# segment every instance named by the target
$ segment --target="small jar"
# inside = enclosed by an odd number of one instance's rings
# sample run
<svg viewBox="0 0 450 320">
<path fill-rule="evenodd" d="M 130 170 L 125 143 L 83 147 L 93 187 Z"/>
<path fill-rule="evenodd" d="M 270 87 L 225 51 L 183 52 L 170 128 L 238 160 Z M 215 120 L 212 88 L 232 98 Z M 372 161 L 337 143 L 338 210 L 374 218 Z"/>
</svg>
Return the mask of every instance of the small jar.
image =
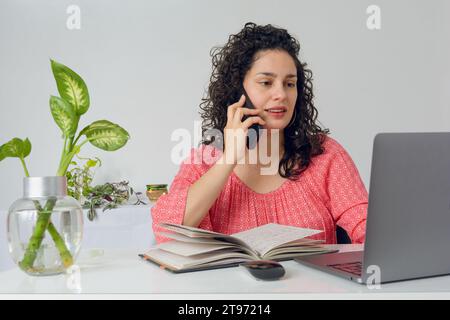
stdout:
<svg viewBox="0 0 450 320">
<path fill-rule="evenodd" d="M 66 177 L 60 176 L 50 177 L 26 177 L 23 181 L 23 198 L 17 200 L 10 206 L 7 222 L 7 231 L 9 250 L 13 260 L 22 270 L 30 275 L 50 275 L 62 273 L 73 265 L 81 247 L 83 224 L 83 211 L 78 201 L 67 195 L 67 182 Z"/>
<path fill-rule="evenodd" d="M 167 186 L 167 184 L 148 184 L 150 185 L 146 185 L 147 189 L 147 193 L 146 191 L 147 196 L 151 202 L 156 202 L 159 198 L 161 196 L 168 193 Z"/>
</svg>

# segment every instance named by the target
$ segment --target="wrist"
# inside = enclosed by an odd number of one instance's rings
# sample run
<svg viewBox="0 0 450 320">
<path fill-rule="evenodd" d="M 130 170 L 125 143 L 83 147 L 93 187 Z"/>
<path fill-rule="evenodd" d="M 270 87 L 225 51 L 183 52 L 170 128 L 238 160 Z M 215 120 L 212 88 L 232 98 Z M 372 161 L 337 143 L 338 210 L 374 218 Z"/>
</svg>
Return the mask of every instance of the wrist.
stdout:
<svg viewBox="0 0 450 320">
<path fill-rule="evenodd" d="M 231 171 L 236 167 L 237 163 L 237 162 L 235 159 L 225 152 L 224 152 L 217 162 L 219 165 Z"/>
</svg>

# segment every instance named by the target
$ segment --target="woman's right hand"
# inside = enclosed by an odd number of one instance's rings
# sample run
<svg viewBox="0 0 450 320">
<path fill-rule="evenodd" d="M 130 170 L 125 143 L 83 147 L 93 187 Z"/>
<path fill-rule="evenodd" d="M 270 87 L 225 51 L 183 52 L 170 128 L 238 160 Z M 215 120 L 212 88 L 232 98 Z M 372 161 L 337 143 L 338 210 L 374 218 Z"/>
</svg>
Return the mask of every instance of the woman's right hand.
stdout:
<svg viewBox="0 0 450 320">
<path fill-rule="evenodd" d="M 239 101 L 229 106 L 227 113 L 227 123 L 224 129 L 224 153 L 226 164 L 237 164 L 245 156 L 246 150 L 246 141 L 249 128 L 254 124 L 265 125 L 266 122 L 258 115 L 263 110 L 244 108 L 245 98 L 243 94 Z M 244 115 L 250 116 L 246 120 L 242 121 Z"/>
</svg>

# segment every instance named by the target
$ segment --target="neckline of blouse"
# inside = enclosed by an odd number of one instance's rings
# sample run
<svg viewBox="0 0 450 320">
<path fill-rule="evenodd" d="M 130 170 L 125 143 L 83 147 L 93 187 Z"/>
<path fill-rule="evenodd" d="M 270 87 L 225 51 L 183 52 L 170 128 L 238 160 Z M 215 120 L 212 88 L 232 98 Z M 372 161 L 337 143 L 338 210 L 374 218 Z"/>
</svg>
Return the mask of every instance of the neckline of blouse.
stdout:
<svg viewBox="0 0 450 320">
<path fill-rule="evenodd" d="M 287 185 L 290 181 L 289 179 L 288 179 L 282 183 L 279 187 L 271 191 L 265 193 L 261 193 L 257 192 L 251 188 L 239 178 L 239 177 L 233 170 L 231 174 L 233 176 L 238 183 L 242 185 L 248 190 L 252 193 L 258 196 L 267 196 L 276 193 L 281 192 Z"/>
</svg>

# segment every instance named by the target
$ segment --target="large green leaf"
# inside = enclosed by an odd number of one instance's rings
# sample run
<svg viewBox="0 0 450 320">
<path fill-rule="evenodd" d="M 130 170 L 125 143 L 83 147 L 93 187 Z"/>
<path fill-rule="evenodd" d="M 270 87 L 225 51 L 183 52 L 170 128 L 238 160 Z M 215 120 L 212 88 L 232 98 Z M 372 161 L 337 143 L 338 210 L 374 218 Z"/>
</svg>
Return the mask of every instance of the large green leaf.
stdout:
<svg viewBox="0 0 450 320">
<path fill-rule="evenodd" d="M 32 147 L 31 144 L 30 140 L 27 138 L 23 141 L 22 148 L 22 157 L 24 158 L 28 156 L 31 152 Z"/>
<path fill-rule="evenodd" d="M 77 126 L 77 116 L 73 106 L 65 100 L 55 96 L 50 96 L 50 107 L 52 115 L 55 121 L 58 126 L 62 131 L 65 137 L 70 137 L 74 136 Z"/>
<path fill-rule="evenodd" d="M 68 67 L 53 60 L 51 60 L 51 65 L 54 76 L 56 81 L 57 87 L 61 97 L 68 102 L 73 106 L 77 115 L 80 116 L 86 112 L 89 108 L 90 100 L 88 90 L 86 85 L 82 78 L 76 73 Z"/>
<path fill-rule="evenodd" d="M 84 129 L 80 131 L 79 135 L 85 135 L 87 131 L 88 132 L 97 129 L 102 128 L 115 127 L 119 126 L 107 120 L 98 120 L 85 127 Z"/>
<path fill-rule="evenodd" d="M 114 151 L 124 146 L 127 142 L 129 138 L 129 135 L 127 131 L 118 125 L 106 120 L 100 120 L 94 122 L 88 126 L 83 129 L 80 133 L 80 135 L 85 135 L 91 144 L 103 150 L 108 151 Z"/>
<path fill-rule="evenodd" d="M 0 161 L 8 157 L 12 157 L 23 158 L 27 157 L 31 152 L 31 144 L 28 138 L 24 140 L 23 140 L 19 138 L 13 138 L 13 139 L 6 143 L 1 146 L 0 147 Z"/>
</svg>

